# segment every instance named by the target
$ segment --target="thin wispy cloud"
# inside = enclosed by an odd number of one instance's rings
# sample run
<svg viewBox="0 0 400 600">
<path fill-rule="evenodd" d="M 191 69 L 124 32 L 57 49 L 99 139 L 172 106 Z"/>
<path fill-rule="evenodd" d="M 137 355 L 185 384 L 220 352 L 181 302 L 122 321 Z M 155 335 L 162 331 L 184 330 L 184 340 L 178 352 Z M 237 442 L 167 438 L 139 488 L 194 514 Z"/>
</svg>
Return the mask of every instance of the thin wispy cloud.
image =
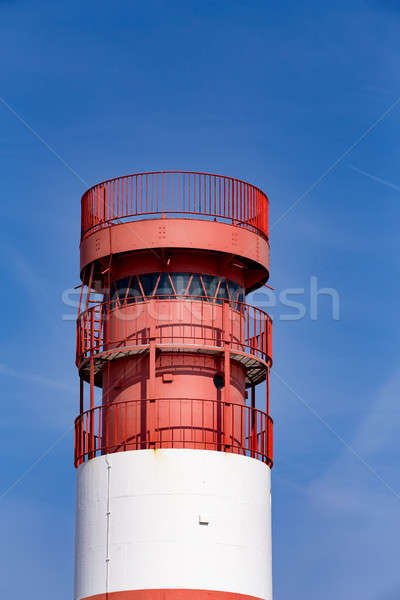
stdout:
<svg viewBox="0 0 400 600">
<path fill-rule="evenodd" d="M 40 375 L 13 369 L 3 363 L 0 363 L 0 376 L 10 377 L 29 382 L 29 383 L 38 384 L 50 388 L 76 393 L 76 386 L 75 386 L 56 380 Z"/>
<path fill-rule="evenodd" d="M 360 463 L 362 465 L 398 500 L 400 500 L 400 493 L 381 476 L 374 467 L 361 456 L 359 452 L 342 437 L 313 407 L 279 374 L 275 368 L 272 373 L 303 405 L 336 439 L 341 445 L 349 451 Z"/>
<path fill-rule="evenodd" d="M 400 104 L 400 97 L 398 97 L 357 139 L 318 177 L 306 190 L 306 191 L 297 198 L 273 223 L 270 228 L 271 230 L 280 222 L 301 202 L 317 187 L 324 181 L 326 177 L 338 167 L 348 155 L 352 153 L 354 149 L 356 149 L 376 128 L 379 125 L 388 118 L 391 114 Z"/>
<path fill-rule="evenodd" d="M 88 186 L 88 183 L 74 170 L 54 148 L 21 116 L 13 107 L 8 104 L 4 98 L 0 97 L 0 101 L 7 110 L 33 135 L 37 138 L 40 143 L 48 149 L 50 153 L 57 158 L 57 160 L 67 168 L 83 185 Z"/>
<path fill-rule="evenodd" d="M 350 164 L 349 168 L 358 173 L 370 179 L 371 180 L 386 186 L 396 191 L 400 192 L 400 186 L 397 185 L 387 180 L 367 172 L 355 166 Z"/>
</svg>

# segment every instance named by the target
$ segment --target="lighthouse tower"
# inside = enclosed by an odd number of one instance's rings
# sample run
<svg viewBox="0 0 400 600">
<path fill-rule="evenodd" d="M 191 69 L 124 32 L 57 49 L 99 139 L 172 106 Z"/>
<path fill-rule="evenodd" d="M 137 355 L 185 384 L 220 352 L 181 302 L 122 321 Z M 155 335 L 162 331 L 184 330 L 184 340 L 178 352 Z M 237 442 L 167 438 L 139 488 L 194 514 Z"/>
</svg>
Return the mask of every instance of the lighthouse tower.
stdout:
<svg viewBox="0 0 400 600">
<path fill-rule="evenodd" d="M 152 172 L 121 177 L 95 185 L 82 196 L 81 276 L 82 284 L 77 330 L 77 363 L 80 379 L 80 411 L 75 423 L 75 464 L 77 471 L 76 552 L 75 600 L 272 600 L 270 475 L 272 466 L 272 421 L 269 415 L 269 370 L 271 366 L 271 320 L 265 312 L 246 303 L 246 294 L 262 286 L 269 278 L 268 199 L 261 190 L 243 181 L 217 175 L 192 172 Z M 266 393 L 256 409 L 256 385 L 266 381 Z"/>
</svg>

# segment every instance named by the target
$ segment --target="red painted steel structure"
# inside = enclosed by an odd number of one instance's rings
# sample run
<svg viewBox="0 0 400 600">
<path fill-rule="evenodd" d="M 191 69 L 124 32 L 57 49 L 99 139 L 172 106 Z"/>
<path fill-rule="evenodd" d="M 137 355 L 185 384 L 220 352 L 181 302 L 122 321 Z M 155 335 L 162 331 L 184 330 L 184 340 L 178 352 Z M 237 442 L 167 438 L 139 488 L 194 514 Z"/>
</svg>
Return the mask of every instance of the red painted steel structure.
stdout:
<svg viewBox="0 0 400 600">
<path fill-rule="evenodd" d="M 75 465 L 78 466 L 87 459 L 109 452 L 162 448 L 196 448 L 223 451 L 247 455 L 261 460 L 272 466 L 272 419 L 264 412 L 249 406 L 232 403 L 227 406 L 215 400 L 162 398 L 158 399 L 117 402 L 109 406 L 102 405 L 85 411 L 76 418 Z M 142 426 L 142 417 L 144 406 L 146 415 L 145 429 Z M 167 428 L 161 425 L 166 422 L 170 425 Z"/>
<path fill-rule="evenodd" d="M 193 343 L 199 345 L 221 347 L 223 336 L 218 335 L 225 311 L 232 349 L 248 353 L 269 362 L 272 362 L 272 320 L 264 311 L 241 302 L 235 302 L 234 310 L 227 310 L 233 302 L 227 301 L 221 305 L 197 304 L 206 297 L 178 296 L 172 298 L 168 296 L 157 296 L 153 299 L 139 299 L 148 306 L 150 305 L 153 312 L 165 306 L 157 301 L 164 300 L 177 304 L 178 311 L 172 317 L 167 331 L 155 332 L 158 343 L 176 345 Z M 115 307 L 110 307 L 110 302 L 103 302 L 95 305 L 80 313 L 77 324 L 77 364 L 82 364 L 93 355 L 99 355 L 112 350 L 133 348 L 150 342 L 150 327 L 145 330 L 136 323 L 143 318 L 144 311 L 137 298 L 124 297 Z M 120 326 L 116 331 L 111 332 L 107 325 L 113 313 L 122 312 Z M 130 305 L 130 300 L 134 300 L 135 306 Z M 176 302 L 184 299 L 184 304 Z M 218 328 L 218 319 L 221 323 Z M 132 321 L 136 322 L 133 328 Z"/>
<path fill-rule="evenodd" d="M 261 190 L 243 181 L 217 175 L 191 172 L 157 172 L 125 176 L 95 185 L 82 196 L 81 274 L 82 284 L 77 330 L 76 362 L 81 378 L 80 413 L 75 423 L 75 465 L 102 454 L 147 448 L 196 448 L 243 454 L 257 458 L 272 466 L 272 420 L 269 414 L 269 370 L 272 364 L 271 319 L 266 313 L 243 302 L 245 294 L 263 285 L 269 276 L 268 199 Z M 266 380 L 265 412 L 255 408 L 255 385 Z M 102 387 L 102 405 L 95 407 L 95 386 Z M 84 407 L 84 382 L 89 383 L 89 408 Z M 247 388 L 251 388 L 250 403 L 246 404 Z"/>
<path fill-rule="evenodd" d="M 111 225 L 121 219 L 131 220 L 144 215 L 163 215 L 167 216 L 192 215 L 203 218 L 216 219 L 246 228 L 268 238 L 268 201 L 266 195 L 256 187 L 240 180 L 218 175 L 194 172 L 164 171 L 130 175 L 112 179 L 98 184 L 89 189 L 82 197 L 82 238 L 97 230 Z"/>
</svg>

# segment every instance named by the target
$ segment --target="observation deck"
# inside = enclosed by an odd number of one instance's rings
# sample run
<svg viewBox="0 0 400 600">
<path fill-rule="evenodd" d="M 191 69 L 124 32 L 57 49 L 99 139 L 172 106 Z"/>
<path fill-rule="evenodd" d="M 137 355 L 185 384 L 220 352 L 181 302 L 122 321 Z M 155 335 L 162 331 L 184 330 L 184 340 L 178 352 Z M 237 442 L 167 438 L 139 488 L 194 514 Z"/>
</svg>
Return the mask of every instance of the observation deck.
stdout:
<svg viewBox="0 0 400 600">
<path fill-rule="evenodd" d="M 91 262 L 116 254 L 134 251 L 163 250 L 169 248 L 219 252 L 222 256 L 238 256 L 241 260 L 240 269 L 245 271 L 246 294 L 269 278 L 268 198 L 259 188 L 243 181 L 224 176 L 197 172 L 167 171 L 129 175 L 109 180 L 95 185 L 84 194 L 81 201 L 82 222 L 81 227 L 81 273 Z"/>
<path fill-rule="evenodd" d="M 156 351 L 164 352 L 191 352 L 214 355 L 223 353 L 227 342 L 230 347 L 230 355 L 232 359 L 244 365 L 246 369 L 246 386 L 255 385 L 265 379 L 267 370 L 272 364 L 272 321 L 268 314 L 260 309 L 236 300 L 222 300 L 201 296 L 197 297 L 176 295 L 172 296 L 155 295 L 151 297 L 119 297 L 111 303 L 107 301 L 94 305 L 79 315 L 77 323 L 77 338 L 76 361 L 81 377 L 89 383 L 90 377 L 90 363 L 92 358 L 94 365 L 95 385 L 102 386 L 102 368 L 106 362 L 130 355 L 138 355 L 149 352 L 151 341 L 155 344 Z"/>
</svg>

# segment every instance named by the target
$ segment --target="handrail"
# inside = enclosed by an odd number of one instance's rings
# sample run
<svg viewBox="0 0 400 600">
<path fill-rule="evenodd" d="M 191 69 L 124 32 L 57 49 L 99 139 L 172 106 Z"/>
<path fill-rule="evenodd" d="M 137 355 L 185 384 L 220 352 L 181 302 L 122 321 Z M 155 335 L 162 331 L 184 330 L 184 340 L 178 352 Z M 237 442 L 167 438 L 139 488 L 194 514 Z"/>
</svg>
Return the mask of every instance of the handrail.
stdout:
<svg viewBox="0 0 400 600">
<path fill-rule="evenodd" d="M 242 227 L 254 232 L 268 240 L 268 198 L 259 188 L 241 180 L 220 175 L 189 171 L 162 171 L 127 175 L 102 182 L 91 187 L 83 195 L 81 201 L 81 239 L 94 232 L 117 223 L 133 221 L 143 216 L 155 217 L 178 217 L 182 218 L 186 215 L 193 215 L 197 218 L 219 221 Z"/>
<path fill-rule="evenodd" d="M 213 450 L 239 454 L 259 459 L 272 467 L 273 461 L 273 422 L 271 417 L 261 410 L 245 405 L 206 399 L 167 398 L 130 400 L 101 405 L 83 412 L 75 419 L 75 450 L 74 463 L 76 467 L 87 460 L 103 454 L 132 450 L 164 448 L 184 448 Z"/>
<path fill-rule="evenodd" d="M 182 347 L 185 343 L 222 348 L 226 339 L 230 340 L 232 350 L 249 354 L 272 364 L 272 318 L 261 309 L 238 301 L 222 300 L 207 301 L 201 296 L 159 296 L 150 298 L 132 297 L 95 304 L 81 313 L 77 320 L 77 335 L 76 362 L 78 366 L 88 357 L 115 350 L 150 344 L 150 328 L 146 327 L 135 333 L 128 325 L 138 319 L 138 315 L 132 314 L 133 309 L 144 310 L 143 306 L 147 305 L 148 313 L 154 318 L 154 301 L 181 303 L 182 318 L 175 322 L 169 317 L 164 326 L 162 320 L 156 321 L 154 336 L 156 343 L 171 344 L 177 343 Z M 111 336 L 109 325 L 111 318 L 121 323 L 118 337 Z M 210 324 L 210 311 L 216 320 Z"/>
</svg>

